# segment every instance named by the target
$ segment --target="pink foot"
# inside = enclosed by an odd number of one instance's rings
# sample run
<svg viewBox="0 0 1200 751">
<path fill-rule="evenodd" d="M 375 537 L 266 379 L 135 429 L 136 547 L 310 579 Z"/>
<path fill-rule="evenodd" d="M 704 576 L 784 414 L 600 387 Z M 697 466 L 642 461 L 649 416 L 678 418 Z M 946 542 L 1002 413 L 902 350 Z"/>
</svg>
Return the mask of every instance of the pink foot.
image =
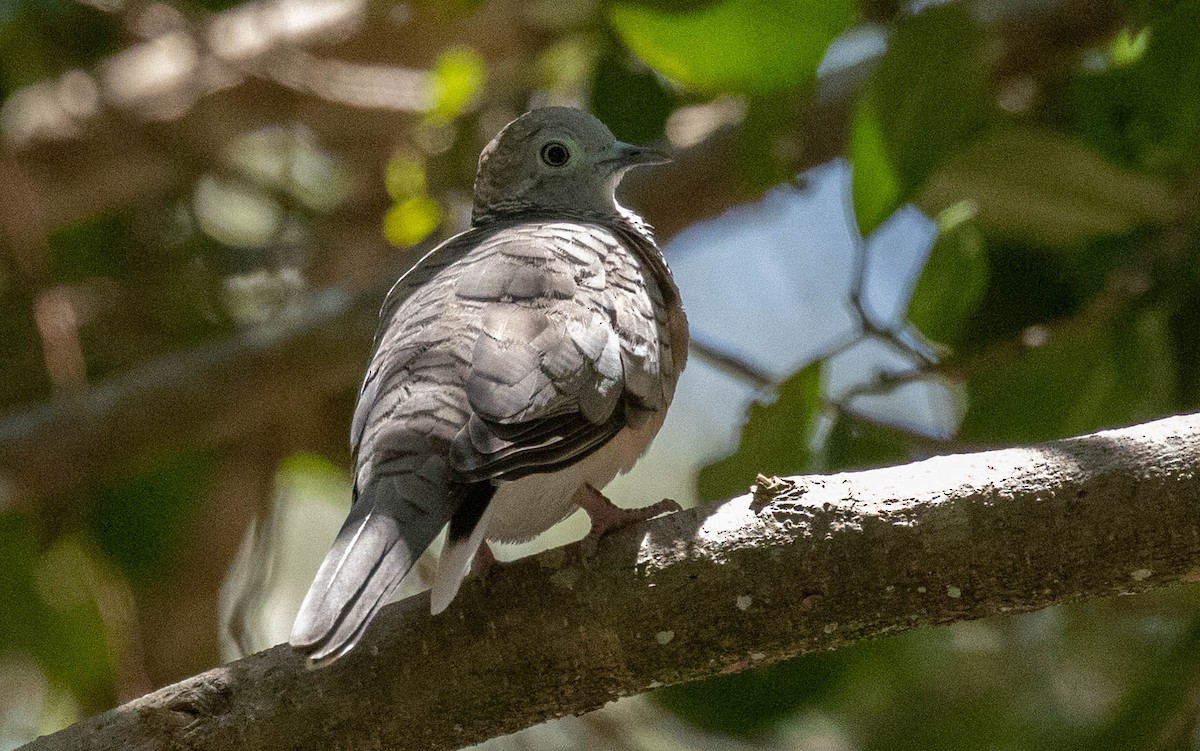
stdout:
<svg viewBox="0 0 1200 751">
<path fill-rule="evenodd" d="M 670 499 L 665 499 L 646 507 L 627 509 L 616 506 L 605 496 L 589 484 L 585 484 L 574 494 L 573 501 L 587 513 L 591 521 L 591 530 L 581 543 L 582 554 L 585 559 L 590 557 L 596 552 L 599 542 L 605 535 L 633 524 L 651 519 L 665 513 L 669 513 L 682 510 L 678 503 Z"/>
<path fill-rule="evenodd" d="M 497 560 L 488 542 L 484 539 L 474 555 L 470 572 L 473 578 L 477 580 L 485 592 L 490 592 L 504 577 L 504 570 L 511 564 Z"/>
<path fill-rule="evenodd" d="M 471 572 L 482 579 L 486 579 L 494 568 L 502 568 L 504 564 L 498 562 L 486 539 L 481 542 L 473 558 Z"/>
</svg>

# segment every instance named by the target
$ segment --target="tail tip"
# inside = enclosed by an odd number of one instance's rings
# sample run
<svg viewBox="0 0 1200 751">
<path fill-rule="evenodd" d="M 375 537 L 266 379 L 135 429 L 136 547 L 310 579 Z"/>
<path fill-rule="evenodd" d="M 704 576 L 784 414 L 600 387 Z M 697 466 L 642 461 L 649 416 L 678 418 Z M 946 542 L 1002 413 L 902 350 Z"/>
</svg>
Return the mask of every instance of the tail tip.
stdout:
<svg viewBox="0 0 1200 751">
<path fill-rule="evenodd" d="M 288 642 L 293 651 L 304 658 L 308 669 L 314 669 L 327 666 L 346 654 L 354 644 L 334 645 L 323 644 L 319 641 L 297 639 L 294 634 Z"/>
<path fill-rule="evenodd" d="M 303 610 L 295 622 L 288 642 L 293 651 L 306 658 L 307 666 L 311 668 L 322 667 L 331 663 L 346 653 L 358 640 L 352 639 L 347 642 L 337 642 L 333 639 L 335 629 L 327 623 L 303 617 Z"/>
</svg>

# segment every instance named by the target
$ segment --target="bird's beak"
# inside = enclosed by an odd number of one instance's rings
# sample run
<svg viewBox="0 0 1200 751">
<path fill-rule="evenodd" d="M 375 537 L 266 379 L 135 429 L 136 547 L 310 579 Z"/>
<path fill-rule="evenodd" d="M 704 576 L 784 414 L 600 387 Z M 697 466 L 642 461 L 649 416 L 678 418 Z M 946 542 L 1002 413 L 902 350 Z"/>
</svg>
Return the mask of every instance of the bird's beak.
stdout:
<svg viewBox="0 0 1200 751">
<path fill-rule="evenodd" d="M 612 156 L 606 161 L 610 161 L 619 167 L 628 168 L 644 165 L 664 164 L 670 162 L 671 158 L 665 150 L 644 146 L 639 146 L 617 141 L 611 149 Z"/>
</svg>

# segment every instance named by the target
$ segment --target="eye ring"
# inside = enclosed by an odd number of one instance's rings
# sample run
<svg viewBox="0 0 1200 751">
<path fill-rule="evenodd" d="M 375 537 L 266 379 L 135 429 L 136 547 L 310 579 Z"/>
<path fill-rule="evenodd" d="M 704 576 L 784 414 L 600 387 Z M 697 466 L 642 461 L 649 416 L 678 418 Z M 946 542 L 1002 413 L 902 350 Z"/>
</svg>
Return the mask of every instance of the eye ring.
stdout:
<svg viewBox="0 0 1200 751">
<path fill-rule="evenodd" d="M 561 167 L 567 164 L 571 157 L 570 151 L 566 145 L 557 141 L 551 141 L 542 146 L 540 152 L 540 156 L 543 162 L 548 166 L 556 168 Z"/>
</svg>

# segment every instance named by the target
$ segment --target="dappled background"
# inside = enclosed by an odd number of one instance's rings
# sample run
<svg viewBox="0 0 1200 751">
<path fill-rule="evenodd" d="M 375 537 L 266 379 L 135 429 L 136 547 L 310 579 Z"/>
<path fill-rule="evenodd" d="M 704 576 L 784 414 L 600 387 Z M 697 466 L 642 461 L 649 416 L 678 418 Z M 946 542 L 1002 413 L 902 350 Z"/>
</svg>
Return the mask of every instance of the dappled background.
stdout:
<svg viewBox="0 0 1200 751">
<path fill-rule="evenodd" d="M 617 501 L 636 506 L 669 496 L 692 505 L 744 493 L 757 474 L 824 472 L 901 462 L 943 452 L 1033 442 L 1194 409 L 1200 399 L 1200 0 L 1048 0 L 894 3 L 887 0 L 631 0 L 592 2 L 325 0 L 7 0 L 0 12 L 0 750 L 285 637 L 296 607 L 349 504 L 348 421 L 383 292 L 425 248 L 466 225 L 477 153 L 503 124 L 533 105 L 587 106 L 623 140 L 671 145 L 675 163 L 630 174 L 620 196 L 654 223 L 683 292 L 696 343 L 668 423 L 645 461 L 611 487 Z M 633 699 L 485 744 L 492 749 L 857 749 L 1200 748 L 1200 591 L 1182 588 L 916 632 Z M 500 550 L 508 558 L 579 537 L 586 525 L 574 518 L 533 544 Z"/>
</svg>

